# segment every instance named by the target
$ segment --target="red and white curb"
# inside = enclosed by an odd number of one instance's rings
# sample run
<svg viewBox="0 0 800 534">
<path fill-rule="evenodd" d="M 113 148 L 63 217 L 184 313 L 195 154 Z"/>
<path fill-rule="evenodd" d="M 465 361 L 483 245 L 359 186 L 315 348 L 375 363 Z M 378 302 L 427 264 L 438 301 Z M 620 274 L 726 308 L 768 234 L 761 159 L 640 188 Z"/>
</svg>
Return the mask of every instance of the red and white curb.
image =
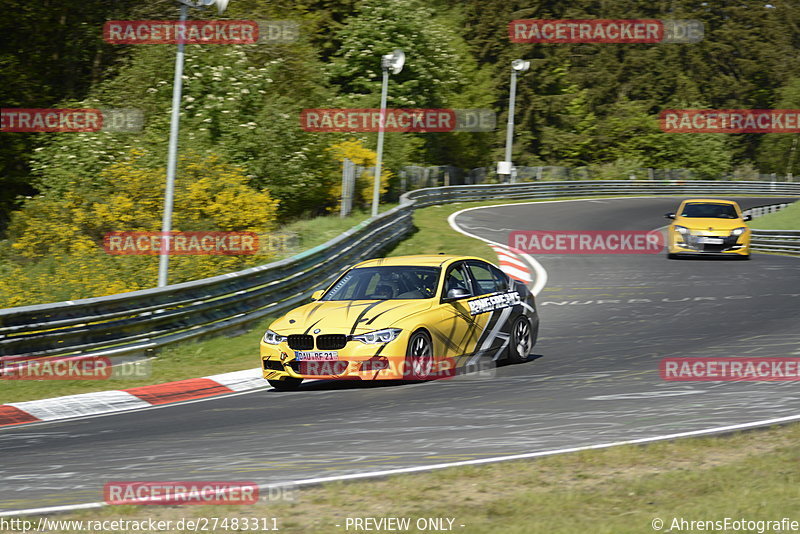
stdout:
<svg viewBox="0 0 800 534">
<path fill-rule="evenodd" d="M 461 228 L 455 221 L 460 214 L 470 211 L 504 206 L 509 204 L 490 205 L 468 208 L 452 213 L 448 218 L 448 223 L 452 229 L 464 235 L 484 242 L 493 249 L 498 256 L 500 268 L 508 275 L 527 284 L 534 296 L 538 295 L 546 285 L 548 278 L 547 272 L 539 262 L 529 255 L 519 250 L 471 233 Z"/>
<path fill-rule="evenodd" d="M 39 400 L 19 402 L 0 405 L 0 427 L 114 413 L 246 391 L 267 387 L 260 368 L 256 368 L 199 378 L 126 389 L 72 395 Z"/>
<path fill-rule="evenodd" d="M 516 249 L 501 246 L 493 244 L 488 245 L 494 250 L 498 257 L 500 269 L 509 276 L 526 284 L 530 284 L 533 280 L 530 268 L 520 257 Z"/>
</svg>

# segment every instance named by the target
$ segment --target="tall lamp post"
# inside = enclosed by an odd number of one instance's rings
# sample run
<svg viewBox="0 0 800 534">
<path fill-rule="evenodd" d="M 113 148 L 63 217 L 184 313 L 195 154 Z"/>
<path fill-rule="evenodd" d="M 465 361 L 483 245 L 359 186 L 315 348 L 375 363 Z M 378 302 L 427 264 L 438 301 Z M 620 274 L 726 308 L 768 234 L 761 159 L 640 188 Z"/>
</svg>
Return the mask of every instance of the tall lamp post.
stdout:
<svg viewBox="0 0 800 534">
<path fill-rule="evenodd" d="M 167 176 L 161 236 L 161 252 L 159 258 L 158 287 L 166 286 L 168 282 L 169 255 L 171 242 L 170 237 L 174 196 L 174 186 L 177 162 L 177 150 L 180 114 L 180 105 L 182 94 L 182 82 L 184 59 L 184 42 L 179 42 L 177 46 L 172 101 L 170 131 L 168 149 Z M 216 4 L 220 15 L 224 12 L 230 0 L 177 0 L 180 4 L 180 16 L 179 20 L 182 25 L 187 21 L 189 7 L 202 8 Z"/>
<path fill-rule="evenodd" d="M 405 55 L 402 50 L 396 49 L 391 53 L 382 56 L 381 60 L 382 74 L 382 85 L 377 149 L 376 168 L 374 180 L 374 184 L 372 208 L 372 217 L 377 216 L 380 197 L 380 181 L 381 175 L 385 122 L 388 88 L 389 70 L 393 74 L 397 74 L 401 72 L 405 61 Z"/>
<path fill-rule="evenodd" d="M 511 74 L 509 104 L 505 153 L 504 161 L 498 162 L 498 166 L 497 171 L 498 175 L 505 175 L 509 177 L 505 181 L 513 181 L 512 166 L 512 153 L 514 126 L 515 103 L 516 93 L 517 75 L 530 69 L 530 61 L 519 59 L 514 59 L 511 64 Z"/>
</svg>

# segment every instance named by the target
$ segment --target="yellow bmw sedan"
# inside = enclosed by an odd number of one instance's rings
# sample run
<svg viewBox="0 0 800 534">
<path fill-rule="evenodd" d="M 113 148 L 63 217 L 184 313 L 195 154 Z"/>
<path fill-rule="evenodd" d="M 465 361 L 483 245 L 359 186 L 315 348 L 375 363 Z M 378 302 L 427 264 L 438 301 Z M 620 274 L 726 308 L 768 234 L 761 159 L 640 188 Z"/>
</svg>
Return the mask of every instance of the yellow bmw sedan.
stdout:
<svg viewBox="0 0 800 534">
<path fill-rule="evenodd" d="M 740 208 L 736 202 L 724 200 L 702 199 L 690 199 L 682 202 L 676 213 L 667 213 L 665 217 L 674 221 L 668 228 L 667 244 L 668 248 L 668 257 L 672 259 L 682 256 L 695 255 L 706 255 L 736 257 L 749 260 L 751 231 L 745 222 L 751 219 L 750 215 L 743 216 Z"/>
<path fill-rule="evenodd" d="M 525 284 L 510 278 L 493 264 L 476 257 L 436 255 L 420 255 L 367 260 L 347 270 L 327 290 L 315 292 L 310 303 L 296 308 L 271 324 L 261 340 L 260 351 L 264 378 L 277 390 L 295 389 L 304 379 L 405 380 L 427 380 L 452 377 L 457 369 L 474 364 L 484 358 L 495 360 L 505 358 L 513 362 L 526 361 L 537 338 L 539 321 L 533 296 Z"/>
</svg>

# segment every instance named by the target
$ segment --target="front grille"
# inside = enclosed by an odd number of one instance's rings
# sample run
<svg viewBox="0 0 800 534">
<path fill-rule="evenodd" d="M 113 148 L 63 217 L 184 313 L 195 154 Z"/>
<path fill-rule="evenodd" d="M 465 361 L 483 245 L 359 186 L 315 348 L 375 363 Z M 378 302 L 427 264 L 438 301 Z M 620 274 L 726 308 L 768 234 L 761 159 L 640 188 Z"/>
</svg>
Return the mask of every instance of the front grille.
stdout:
<svg viewBox="0 0 800 534">
<path fill-rule="evenodd" d="M 338 375 L 343 374 L 346 370 L 349 362 L 340 360 L 336 361 L 298 361 L 294 360 L 290 362 L 291 368 L 298 374 L 313 376 L 332 375 Z"/>
<path fill-rule="evenodd" d="M 269 370 L 282 371 L 284 370 L 283 365 L 281 362 L 273 360 L 263 360 L 263 366 L 265 370 Z"/>
<path fill-rule="evenodd" d="M 294 334 L 288 336 L 288 343 L 290 348 L 294 350 L 314 350 L 314 340 L 311 335 L 303 334 Z"/>
<path fill-rule="evenodd" d="M 348 336 L 343 334 L 325 334 L 317 337 L 316 342 L 317 348 L 321 350 L 336 350 L 344 348 L 346 345 Z"/>
<path fill-rule="evenodd" d="M 720 244 L 699 243 L 699 236 L 694 235 L 684 236 L 684 242 L 688 247 L 700 252 L 719 253 L 730 249 L 737 244 L 737 236 L 718 236 L 724 241 Z"/>
</svg>

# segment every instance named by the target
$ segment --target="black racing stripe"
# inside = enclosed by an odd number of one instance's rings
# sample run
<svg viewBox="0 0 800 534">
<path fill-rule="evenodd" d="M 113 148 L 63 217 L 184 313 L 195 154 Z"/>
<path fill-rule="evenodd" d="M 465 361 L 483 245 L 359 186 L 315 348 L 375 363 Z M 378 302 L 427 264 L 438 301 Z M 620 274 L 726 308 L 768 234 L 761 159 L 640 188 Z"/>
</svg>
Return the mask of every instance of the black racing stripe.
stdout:
<svg viewBox="0 0 800 534">
<path fill-rule="evenodd" d="M 451 338 L 437 331 L 432 332 L 438 340 L 445 344 L 448 349 L 454 350 L 458 348 L 457 344 L 453 342 Z"/>
<path fill-rule="evenodd" d="M 460 345 L 464 346 L 467 340 L 472 336 L 476 329 L 480 328 L 473 315 L 469 314 L 466 310 L 462 311 L 457 306 L 453 306 L 456 314 L 456 320 L 459 318 L 468 323 L 468 327 L 460 341 Z M 454 322 L 453 328 L 450 333 L 451 338 L 455 331 L 456 325 Z"/>
<path fill-rule="evenodd" d="M 345 315 L 349 314 L 351 308 L 355 306 L 355 307 L 362 306 L 368 306 L 372 303 L 368 302 L 362 302 L 355 304 L 355 301 L 351 300 L 347 301 L 347 305 L 340 308 L 336 308 L 338 309 L 336 310 L 345 309 Z"/>
<path fill-rule="evenodd" d="M 461 345 L 466 347 L 466 341 L 472 337 L 476 330 L 481 328 L 475 319 L 471 319 L 469 326 L 463 338 L 462 337 Z"/>
<path fill-rule="evenodd" d="M 309 321 L 311 317 L 318 309 L 324 305 L 324 303 L 318 303 L 315 307 L 311 309 L 304 319 L 304 322 Z"/>
<path fill-rule="evenodd" d="M 380 355 L 386 347 L 388 344 L 389 343 L 384 343 L 386 344 L 381 345 L 372 357 L 374 358 L 380 356 Z"/>
<path fill-rule="evenodd" d="M 483 331 L 476 344 L 476 348 L 482 346 L 492 329 L 498 321 L 501 314 L 494 312 L 500 310 L 494 310 L 489 312 L 491 315 Z"/>
<path fill-rule="evenodd" d="M 304 334 L 308 334 L 310 330 L 320 322 L 324 317 L 319 319 L 309 326 L 304 332 Z"/>
<path fill-rule="evenodd" d="M 371 309 L 386 301 L 378 301 L 373 303 L 372 303 L 363 310 L 361 312 L 354 322 L 351 328 L 350 335 L 353 335 L 358 325 L 362 320 L 363 318 Z"/>
<path fill-rule="evenodd" d="M 400 308 L 404 306 L 403 304 L 396 306 L 383 311 L 376 315 L 365 323 L 368 325 L 372 324 L 375 320 L 384 314 L 390 311 L 392 311 Z"/>
<path fill-rule="evenodd" d="M 456 345 L 452 341 L 452 337 L 453 337 L 457 328 L 458 323 L 458 319 L 460 315 L 456 309 L 456 312 L 453 317 L 453 323 L 450 328 L 450 331 L 447 333 L 447 337 L 451 344 L 452 342 L 454 346 Z"/>
</svg>

